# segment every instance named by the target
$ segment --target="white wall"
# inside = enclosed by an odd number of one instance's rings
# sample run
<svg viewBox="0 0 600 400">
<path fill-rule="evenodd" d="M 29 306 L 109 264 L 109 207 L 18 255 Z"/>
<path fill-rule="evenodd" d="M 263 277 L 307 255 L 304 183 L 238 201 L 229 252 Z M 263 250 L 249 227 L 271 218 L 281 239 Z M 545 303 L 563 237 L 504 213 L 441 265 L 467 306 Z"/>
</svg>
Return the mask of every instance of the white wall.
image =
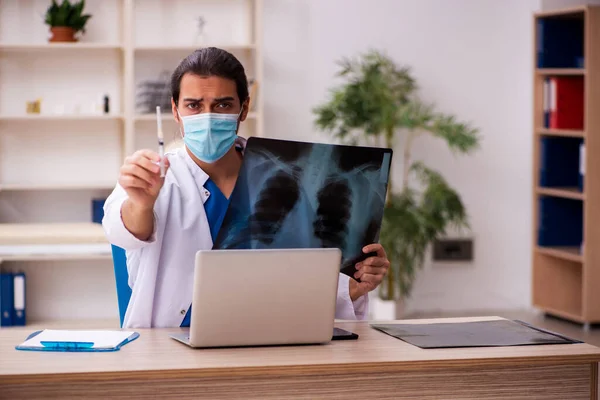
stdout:
<svg viewBox="0 0 600 400">
<path fill-rule="evenodd" d="M 325 100 L 337 69 L 335 61 L 344 56 L 353 56 L 370 48 L 383 49 L 397 61 L 411 66 L 421 88 L 422 97 L 437 104 L 440 110 L 454 114 L 480 128 L 482 139 L 480 152 L 471 157 L 454 158 L 441 141 L 423 140 L 417 144 L 416 156 L 441 171 L 462 195 L 469 212 L 475 240 L 475 261 L 471 264 L 445 266 L 428 263 L 418 279 L 407 310 L 457 310 L 526 308 L 530 306 L 531 209 L 532 97 L 532 13 L 539 8 L 539 1 L 507 0 L 379 0 L 375 2 L 356 0 L 265 0 L 265 106 L 267 134 L 291 139 L 328 141 L 328 137 L 315 132 L 310 108 Z M 395 169 L 395 176 L 399 178 L 401 170 Z"/>
</svg>

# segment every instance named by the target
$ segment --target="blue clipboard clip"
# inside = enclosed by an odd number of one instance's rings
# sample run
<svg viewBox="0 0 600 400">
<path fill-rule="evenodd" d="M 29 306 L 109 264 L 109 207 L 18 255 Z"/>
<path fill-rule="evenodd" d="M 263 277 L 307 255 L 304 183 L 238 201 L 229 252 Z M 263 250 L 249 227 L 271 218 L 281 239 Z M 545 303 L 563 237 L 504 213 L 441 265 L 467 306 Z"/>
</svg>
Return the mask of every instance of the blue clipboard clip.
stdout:
<svg viewBox="0 0 600 400">
<path fill-rule="evenodd" d="M 76 351 L 84 349 L 89 349 L 93 347 L 94 343 L 92 342 L 63 342 L 45 341 L 41 341 L 40 344 L 46 348 L 50 348 L 54 350 L 58 350 Z"/>
</svg>

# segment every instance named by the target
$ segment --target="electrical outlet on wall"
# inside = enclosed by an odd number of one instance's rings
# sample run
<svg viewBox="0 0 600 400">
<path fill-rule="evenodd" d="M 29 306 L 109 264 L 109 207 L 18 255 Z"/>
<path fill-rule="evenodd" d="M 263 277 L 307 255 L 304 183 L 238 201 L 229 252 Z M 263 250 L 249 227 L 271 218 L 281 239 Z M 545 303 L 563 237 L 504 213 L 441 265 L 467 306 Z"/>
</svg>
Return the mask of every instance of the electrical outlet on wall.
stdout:
<svg viewBox="0 0 600 400">
<path fill-rule="evenodd" d="M 443 238 L 441 239 L 436 239 L 433 243 L 433 261 L 473 261 L 473 239 L 459 239 Z"/>
</svg>

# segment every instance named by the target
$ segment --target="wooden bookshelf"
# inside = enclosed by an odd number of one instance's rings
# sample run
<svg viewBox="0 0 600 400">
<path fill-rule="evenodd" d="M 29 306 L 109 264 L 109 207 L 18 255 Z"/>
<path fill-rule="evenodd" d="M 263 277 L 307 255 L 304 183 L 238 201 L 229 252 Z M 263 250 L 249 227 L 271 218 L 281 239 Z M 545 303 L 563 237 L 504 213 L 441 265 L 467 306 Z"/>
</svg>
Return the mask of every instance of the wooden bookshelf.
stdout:
<svg viewBox="0 0 600 400">
<path fill-rule="evenodd" d="M 565 260 L 573 261 L 578 263 L 582 263 L 583 259 L 580 248 L 571 246 L 559 247 L 539 247 L 539 246 L 535 249 L 538 253 Z"/>
<path fill-rule="evenodd" d="M 532 230 L 534 247 L 532 254 L 532 298 L 534 306 L 548 314 L 583 324 L 587 328 L 593 323 L 600 322 L 600 249 L 596 244 L 600 239 L 600 207 L 600 116 L 597 111 L 600 107 L 600 6 L 582 6 L 534 14 L 534 97 L 533 110 L 534 116 L 533 141 L 533 217 Z M 553 112 L 550 104 L 557 105 L 547 97 L 548 80 L 556 77 L 555 82 L 561 79 L 583 79 L 583 127 L 565 126 L 548 117 L 548 112 Z M 572 39 L 566 52 L 559 48 L 553 48 L 549 38 L 562 28 L 562 20 Z M 542 43 L 548 54 L 538 55 L 537 43 Z M 539 23 L 544 24 L 544 32 L 548 34 L 540 40 Z M 573 48 L 582 49 L 583 55 L 573 54 Z M 579 146 L 585 146 L 585 156 L 582 158 Z M 573 40 L 577 35 L 581 35 L 582 44 Z M 570 57 L 571 63 L 566 65 L 564 57 Z M 554 62 L 562 65 L 549 65 Z"/>
<path fill-rule="evenodd" d="M 544 307 L 544 311 L 548 314 L 560 318 L 568 320 L 573 322 L 585 324 L 585 321 L 582 316 L 580 312 L 576 311 L 575 313 L 567 311 L 563 309 L 559 309 L 550 307 Z"/>
<path fill-rule="evenodd" d="M 556 9 L 540 11 L 535 14 L 535 18 L 551 17 L 556 16 L 562 17 L 566 17 L 578 15 L 583 14 L 587 11 L 587 6 L 583 5 L 579 5 L 572 7 L 567 7 L 560 9 Z"/>
<path fill-rule="evenodd" d="M 587 70 L 580 68 L 541 68 L 536 71 L 538 75 L 564 76 L 573 75 L 585 75 Z"/>
<path fill-rule="evenodd" d="M 572 137 L 579 138 L 585 138 L 585 131 L 579 130 L 558 129 L 538 128 L 537 131 L 538 134 L 544 136 Z"/>
<path fill-rule="evenodd" d="M 583 313 L 583 298 L 581 294 L 583 285 L 583 271 L 581 263 L 554 256 L 536 252 L 534 256 L 534 273 L 533 282 L 535 290 L 533 293 L 534 302 L 535 306 L 551 314 L 557 311 L 561 311 L 564 314 L 560 317 L 567 315 L 576 316 L 582 320 L 585 320 Z"/>
<path fill-rule="evenodd" d="M 585 194 L 576 187 L 566 187 L 556 188 L 538 187 L 536 191 L 537 195 L 542 195 L 555 197 L 572 199 L 579 200 L 585 200 Z"/>
</svg>

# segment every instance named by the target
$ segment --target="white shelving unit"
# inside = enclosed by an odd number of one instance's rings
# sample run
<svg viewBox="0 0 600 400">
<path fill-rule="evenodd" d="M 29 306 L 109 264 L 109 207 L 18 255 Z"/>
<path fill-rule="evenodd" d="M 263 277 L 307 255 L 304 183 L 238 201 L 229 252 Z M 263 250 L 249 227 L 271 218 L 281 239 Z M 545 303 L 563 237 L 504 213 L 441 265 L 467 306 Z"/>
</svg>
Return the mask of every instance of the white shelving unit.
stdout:
<svg viewBox="0 0 600 400">
<path fill-rule="evenodd" d="M 48 43 L 49 31 L 42 18 L 51 0 L 0 0 L 0 230 L 8 224 L 49 224 L 59 232 L 68 225 L 76 236 L 79 229 L 98 229 L 97 233 L 102 235 L 101 226 L 91 223 L 91 203 L 93 198 L 105 198 L 114 187 L 123 158 L 141 148 L 157 149 L 155 115 L 142 113 L 136 105 L 140 82 L 156 78 L 165 72 L 169 75 L 183 58 L 198 48 L 212 46 L 231 51 L 244 65 L 248 78 L 258 81 L 258 94 L 251 112 L 239 131 L 244 136 L 263 136 L 263 103 L 261 93 L 263 81 L 262 50 L 262 0 L 87 0 L 85 12 L 92 14 L 83 36 L 75 43 Z M 59 261 L 70 262 L 99 262 L 109 268 L 111 264 L 108 242 L 102 253 L 91 247 L 87 252 L 81 248 L 70 252 L 60 238 L 47 253 L 25 254 L 16 250 L 12 255 L 4 246 L 0 264 L 16 268 L 33 269 L 41 262 Z M 169 113 L 163 118 L 166 141 L 179 139 L 178 128 Z M 41 114 L 26 114 L 26 102 L 42 98 Z M 105 115 L 98 107 L 104 94 L 110 97 L 110 111 Z M 201 15 L 206 21 L 203 37 L 197 38 L 197 19 Z M 30 235 L 35 244 L 42 245 L 33 230 Z M 94 317 L 112 317 L 113 309 Z M 106 291 L 112 302 L 113 288 L 107 286 Z M 38 311 L 45 318 L 53 318 L 47 312 Z M 79 227 L 65 224 L 74 222 L 84 224 Z"/>
<path fill-rule="evenodd" d="M 40 191 L 51 190 L 58 191 L 89 190 L 109 190 L 114 188 L 114 182 L 99 183 L 91 182 L 83 182 L 81 183 L 75 183 L 59 185 L 55 184 L 50 184 L 46 185 L 42 184 L 31 184 L 26 183 L 6 184 L 0 185 L 0 191 Z"/>
<path fill-rule="evenodd" d="M 117 44 L 99 43 L 82 43 L 78 42 L 76 43 L 45 43 L 41 44 L 17 43 L 4 43 L 0 44 L 0 51 L 5 52 L 47 52 L 66 51 L 73 52 L 77 51 L 78 52 L 88 50 L 123 50 L 123 46 Z"/>
<path fill-rule="evenodd" d="M 25 114 L 21 115 L 0 115 L 0 122 L 9 122 L 32 121 L 86 121 L 90 122 L 93 121 L 120 120 L 125 119 L 123 115 L 110 115 L 78 114 L 67 115 L 53 114 L 42 114 L 38 115 L 32 114 Z"/>
<path fill-rule="evenodd" d="M 187 52 L 192 52 L 198 48 L 197 46 L 181 45 L 183 46 L 169 46 L 165 45 L 161 46 L 143 45 L 135 46 L 134 49 L 137 52 L 178 52 L 182 51 Z M 230 52 L 243 51 L 253 51 L 256 49 L 256 45 L 252 44 L 243 45 L 228 44 L 224 44 L 220 45 L 215 43 L 210 45 L 212 46 L 221 48 Z"/>
</svg>

